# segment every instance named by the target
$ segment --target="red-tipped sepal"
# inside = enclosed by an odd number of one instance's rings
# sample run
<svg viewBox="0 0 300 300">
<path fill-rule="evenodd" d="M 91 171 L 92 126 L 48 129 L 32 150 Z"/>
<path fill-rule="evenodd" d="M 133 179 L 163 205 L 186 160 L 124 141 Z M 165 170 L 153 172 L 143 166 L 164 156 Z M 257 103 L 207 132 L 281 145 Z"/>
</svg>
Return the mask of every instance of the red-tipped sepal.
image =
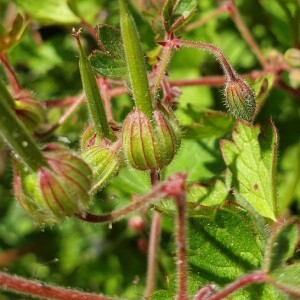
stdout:
<svg viewBox="0 0 300 300">
<path fill-rule="evenodd" d="M 159 170 L 166 166 L 171 162 L 179 147 L 180 143 L 180 130 L 179 125 L 174 116 L 163 107 L 159 109 L 154 110 L 154 119 L 150 120 L 145 114 L 135 108 L 124 120 L 122 132 L 122 140 L 124 155 L 129 164 L 133 167 L 140 170 Z"/>
<path fill-rule="evenodd" d="M 37 172 L 31 172 L 25 169 L 19 164 L 15 163 L 14 170 L 14 192 L 16 197 L 29 216 L 39 223 L 53 223 L 58 221 L 77 212 L 84 210 L 88 207 L 90 199 L 89 193 L 91 186 L 91 181 L 92 175 L 90 167 L 81 159 L 78 156 L 71 153 L 66 149 L 56 144 L 49 144 L 43 149 L 46 156 L 49 167 L 40 167 Z"/>
</svg>

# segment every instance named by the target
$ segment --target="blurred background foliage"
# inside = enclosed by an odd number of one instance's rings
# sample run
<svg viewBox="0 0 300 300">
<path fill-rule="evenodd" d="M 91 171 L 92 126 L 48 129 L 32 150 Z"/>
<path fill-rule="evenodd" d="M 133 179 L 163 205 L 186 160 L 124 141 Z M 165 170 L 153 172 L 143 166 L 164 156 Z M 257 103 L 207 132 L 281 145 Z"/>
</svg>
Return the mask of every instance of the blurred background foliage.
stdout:
<svg viewBox="0 0 300 300">
<path fill-rule="evenodd" d="M 134 299 L 141 298 L 145 281 L 147 231 L 140 233 L 129 228 L 127 219 L 108 225 L 92 225 L 70 219 L 57 226 L 41 228 L 36 226 L 23 212 L 12 195 L 12 169 L 8 151 L 0 140 L 0 268 L 10 273 L 55 284 Z M 11 49 L 8 54 L 23 87 L 33 92 L 35 97 L 43 102 L 77 95 L 81 90 L 76 46 L 71 35 L 72 27 L 80 28 L 80 17 L 93 26 L 99 23 L 118 25 L 118 0 L 76 0 L 66 1 L 44 0 L 37 5 L 35 0 L 0 0 L 0 19 L 3 24 L 9 24 L 17 11 L 29 16 L 29 23 L 18 45 Z M 283 213 L 300 215 L 300 99 L 283 90 L 273 88 L 257 118 L 258 123 L 265 124 L 271 117 L 277 126 L 280 138 L 278 176 L 280 209 Z M 238 0 L 237 5 L 245 22 L 265 55 L 281 56 L 289 48 L 300 47 L 299 24 L 294 20 L 297 13 L 291 2 L 276 0 Z M 260 65 L 228 15 L 224 13 L 190 32 L 181 31 L 180 35 L 187 39 L 214 43 L 222 49 L 231 63 L 239 73 L 249 73 L 260 69 Z M 220 136 L 207 135 L 191 139 L 186 138 L 178 155 L 166 171 L 165 177 L 175 171 L 188 170 L 190 182 L 208 182 L 225 169 L 218 143 Z M 132 194 L 143 194 L 151 188 L 146 174 L 124 168 L 108 187 L 94 196 L 95 200 L 91 210 L 98 213 L 113 210 L 132 200 Z M 197 119 L 197 115 L 213 110 L 224 110 L 222 89 L 205 86 L 182 87 L 176 114 L 183 125 Z M 185 49 L 175 53 L 169 67 L 170 79 L 185 79 L 222 74 L 218 64 L 210 54 L 193 50 Z M 41 142 L 60 140 L 67 143 L 76 149 L 79 137 L 88 121 L 88 115 L 85 107 L 81 106 L 60 128 Z M 173 219 L 165 217 L 159 260 L 160 278 L 159 288 L 165 288 L 168 282 L 166 275 L 174 272 L 173 249 Z M 155 36 L 148 22 L 151 18 L 151 12 L 139 13 L 137 9 L 148 1 L 132 0 L 132 6 L 140 34 L 143 48 L 150 55 L 155 46 Z M 113 98 L 113 109 L 116 120 L 121 121 L 133 105 L 129 97 L 123 95 Z M 197 10 L 193 17 L 194 21 L 214 10 L 222 1 L 198 0 Z M 56 107 L 48 110 L 47 119 L 49 123 L 56 123 L 64 108 Z M 90 53 L 98 45 L 83 28 L 86 52 Z M 0 300 L 28 298 L 0 292 Z M 141 213 L 148 227 L 150 217 Z M 283 74 L 284 81 L 290 82 L 289 74 Z M 6 80 L 3 70 L 0 65 L 0 77 Z M 193 152 L 193 161 L 189 158 Z"/>
</svg>

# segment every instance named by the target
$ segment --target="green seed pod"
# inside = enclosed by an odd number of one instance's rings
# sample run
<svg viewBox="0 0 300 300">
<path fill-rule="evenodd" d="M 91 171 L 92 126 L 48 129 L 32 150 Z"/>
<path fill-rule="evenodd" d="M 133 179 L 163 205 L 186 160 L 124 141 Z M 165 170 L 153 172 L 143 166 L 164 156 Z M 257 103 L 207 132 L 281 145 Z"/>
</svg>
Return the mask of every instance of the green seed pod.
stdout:
<svg viewBox="0 0 300 300">
<path fill-rule="evenodd" d="M 140 111 L 136 109 L 129 114 L 124 121 L 122 132 L 122 140 L 124 155 L 130 165 L 134 168 L 141 170 L 159 170 L 168 165 L 172 160 L 180 145 L 180 130 L 179 125 L 175 117 L 164 107 L 160 107 L 160 109 L 154 109 L 154 118 L 152 121 Z"/>
<path fill-rule="evenodd" d="M 120 167 L 120 157 L 119 153 L 120 147 L 120 142 L 116 142 L 111 145 L 94 145 L 86 149 L 82 154 L 82 158 L 89 164 L 92 169 L 93 173 L 93 183 L 91 193 L 95 192 L 99 190 L 105 186 L 113 177 L 118 171 Z"/>
<path fill-rule="evenodd" d="M 228 81 L 225 87 L 226 105 L 229 111 L 235 118 L 239 118 L 243 119 L 247 121 L 252 121 L 255 111 L 256 105 L 255 96 L 254 92 L 247 82 L 240 78 L 235 79 L 237 80 L 232 80 Z"/>
<path fill-rule="evenodd" d="M 285 60 L 290 66 L 295 67 L 300 67 L 300 50 L 296 48 L 290 48 L 285 52 L 284 57 Z"/>
<path fill-rule="evenodd" d="M 72 216 L 77 212 L 84 211 L 88 206 L 90 199 L 89 192 L 91 185 L 91 179 L 92 175 L 90 167 L 81 159 L 77 156 L 71 153 L 67 149 L 55 144 L 49 144 L 42 150 L 45 156 L 49 167 L 40 167 L 36 172 L 25 170 L 21 164 L 15 163 L 14 170 L 14 181 L 13 185 L 15 196 L 29 216 L 39 223 L 54 223 L 59 221 L 68 216 Z"/>
</svg>

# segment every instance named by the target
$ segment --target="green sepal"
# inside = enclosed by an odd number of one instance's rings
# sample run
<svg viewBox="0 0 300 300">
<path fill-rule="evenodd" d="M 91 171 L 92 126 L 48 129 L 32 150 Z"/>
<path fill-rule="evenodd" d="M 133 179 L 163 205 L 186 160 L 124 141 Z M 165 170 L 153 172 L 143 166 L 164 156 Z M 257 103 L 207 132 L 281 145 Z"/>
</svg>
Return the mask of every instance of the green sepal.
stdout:
<svg viewBox="0 0 300 300">
<path fill-rule="evenodd" d="M 93 193 L 101 189 L 115 176 L 119 169 L 121 164 L 120 155 L 120 149 L 119 142 L 115 142 L 117 143 L 107 146 L 95 145 L 88 148 L 81 154 L 82 158 L 89 164 L 92 169 L 93 173 L 93 184 L 91 190 L 92 194 Z"/>
<path fill-rule="evenodd" d="M 172 160 L 180 145 L 181 139 L 181 134 L 178 122 L 173 115 L 168 113 L 166 109 L 161 108 L 154 111 L 154 118 L 151 120 L 144 114 L 137 109 L 131 112 L 126 118 L 123 123 L 122 134 L 122 141 L 125 158 L 132 167 L 141 170 L 159 170 L 168 165 Z"/>
<path fill-rule="evenodd" d="M 14 193 L 18 201 L 29 216 L 37 223 L 55 223 L 77 212 L 82 212 L 88 207 L 90 200 L 89 192 L 91 187 L 92 173 L 90 168 L 87 163 L 72 153 L 67 149 L 55 144 L 48 144 L 44 149 L 44 154 L 47 159 L 49 167 L 41 167 L 36 171 L 27 170 L 21 165 L 16 163 L 14 166 Z"/>
</svg>

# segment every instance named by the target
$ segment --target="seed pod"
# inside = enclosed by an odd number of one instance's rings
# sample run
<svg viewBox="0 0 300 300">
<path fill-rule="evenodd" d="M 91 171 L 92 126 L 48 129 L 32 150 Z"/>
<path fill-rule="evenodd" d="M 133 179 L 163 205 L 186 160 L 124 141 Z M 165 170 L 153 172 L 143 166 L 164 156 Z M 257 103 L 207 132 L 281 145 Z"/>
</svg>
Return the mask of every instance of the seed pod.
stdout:
<svg viewBox="0 0 300 300">
<path fill-rule="evenodd" d="M 296 48 L 290 48 L 285 52 L 284 57 L 285 60 L 290 66 L 295 67 L 300 67 L 300 50 Z"/>
<path fill-rule="evenodd" d="M 135 168 L 141 170 L 159 170 L 168 165 L 172 160 L 180 145 L 180 130 L 179 125 L 174 116 L 168 112 L 166 108 L 162 107 L 159 109 L 154 109 L 154 119 L 151 120 L 140 111 L 136 109 L 129 114 L 124 121 L 122 132 L 122 140 L 124 155 L 130 165 Z"/>
<path fill-rule="evenodd" d="M 252 121 L 255 111 L 256 103 L 255 99 L 255 95 L 252 89 L 247 82 L 240 78 L 236 78 L 236 80 L 232 80 L 228 81 L 225 87 L 226 105 L 229 111 L 235 118 L 239 118 L 243 119 L 247 121 Z"/>
<path fill-rule="evenodd" d="M 75 213 L 86 209 L 90 199 L 89 192 L 91 185 L 91 179 L 92 175 L 90 167 L 81 159 L 77 156 L 71 153 L 67 149 L 55 144 L 50 144 L 45 147 L 43 152 L 46 158 L 49 167 L 40 167 L 36 172 L 25 170 L 21 164 L 15 163 L 14 168 L 14 181 L 13 185 L 15 196 L 29 216 L 39 223 L 54 223 L 68 216 L 72 216 Z"/>
<path fill-rule="evenodd" d="M 95 192 L 100 189 L 104 187 L 113 177 L 118 171 L 120 167 L 120 157 L 119 153 L 120 147 L 120 142 L 117 142 L 111 145 L 94 145 L 86 149 L 82 154 L 82 158 L 89 164 L 92 169 L 93 173 L 93 183 L 91 193 Z"/>
</svg>

